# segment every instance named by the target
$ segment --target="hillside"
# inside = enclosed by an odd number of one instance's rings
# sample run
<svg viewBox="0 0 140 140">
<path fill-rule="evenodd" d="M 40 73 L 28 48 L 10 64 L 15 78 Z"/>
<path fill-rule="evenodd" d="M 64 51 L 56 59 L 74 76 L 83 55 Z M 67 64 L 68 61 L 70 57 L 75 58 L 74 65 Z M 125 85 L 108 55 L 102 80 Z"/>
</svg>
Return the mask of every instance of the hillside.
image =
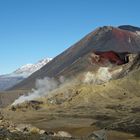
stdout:
<svg viewBox="0 0 140 140">
<path fill-rule="evenodd" d="M 136 139 L 133 135 L 127 133 L 132 133 L 139 137 L 140 122 L 139 117 L 140 113 L 139 112 L 140 103 L 139 105 L 140 95 L 140 89 L 139 91 L 140 83 L 140 70 L 137 70 L 128 74 L 127 76 L 121 79 L 115 80 L 102 84 L 97 85 L 93 83 L 82 84 L 74 84 L 76 85 L 67 84 L 63 86 L 52 92 L 50 96 L 34 100 L 34 101 L 24 103 L 16 106 L 15 110 L 9 110 L 9 106 L 4 112 L 5 116 L 9 119 L 16 123 L 30 123 L 35 126 L 41 129 L 49 130 L 57 132 L 59 130 L 67 131 L 74 136 L 86 136 L 90 134 L 93 130 L 97 130 L 106 127 L 110 136 L 110 140 L 117 140 L 117 139 L 121 140 Z M 121 132 L 128 132 L 123 135 Z M 17 112 L 20 115 L 16 116 Z M 115 132 L 110 131 L 115 129 Z"/>
<path fill-rule="evenodd" d="M 100 60 L 98 64 L 104 64 L 105 61 L 108 61 L 114 64 L 120 65 L 126 63 L 130 60 L 127 59 L 127 54 L 138 53 L 140 52 L 140 36 L 137 30 L 140 28 L 133 27 L 131 25 L 131 29 L 127 26 L 123 26 L 119 28 L 109 26 L 105 26 L 103 27 L 97 28 L 96 30 L 90 33 L 78 42 L 56 57 L 53 60 L 38 71 L 33 74 L 22 82 L 12 88 L 12 90 L 21 89 L 30 89 L 34 87 L 35 87 L 35 83 L 36 79 L 38 79 L 46 77 L 58 77 L 62 75 L 62 76 L 69 77 L 76 75 L 79 73 L 86 71 L 93 70 L 93 65 L 90 64 L 92 63 L 96 63 L 92 61 L 93 57 L 99 56 Z M 132 29 L 133 28 L 133 32 L 131 31 Z"/>
</svg>

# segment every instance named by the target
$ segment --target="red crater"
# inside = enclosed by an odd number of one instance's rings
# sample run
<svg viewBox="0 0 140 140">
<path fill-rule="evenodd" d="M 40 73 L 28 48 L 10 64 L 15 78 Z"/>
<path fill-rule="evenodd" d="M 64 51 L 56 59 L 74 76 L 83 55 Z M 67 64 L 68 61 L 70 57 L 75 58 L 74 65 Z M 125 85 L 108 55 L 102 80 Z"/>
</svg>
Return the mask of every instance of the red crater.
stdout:
<svg viewBox="0 0 140 140">
<path fill-rule="evenodd" d="M 111 64 L 121 65 L 127 62 L 125 60 L 126 55 L 125 57 L 125 55 L 121 55 L 122 58 L 120 58 L 120 55 L 115 52 L 111 51 L 107 51 L 109 52 L 93 52 L 91 55 L 91 57 L 92 63 L 96 64 L 94 63 L 101 64 L 106 64 L 108 62 L 113 63 Z"/>
</svg>

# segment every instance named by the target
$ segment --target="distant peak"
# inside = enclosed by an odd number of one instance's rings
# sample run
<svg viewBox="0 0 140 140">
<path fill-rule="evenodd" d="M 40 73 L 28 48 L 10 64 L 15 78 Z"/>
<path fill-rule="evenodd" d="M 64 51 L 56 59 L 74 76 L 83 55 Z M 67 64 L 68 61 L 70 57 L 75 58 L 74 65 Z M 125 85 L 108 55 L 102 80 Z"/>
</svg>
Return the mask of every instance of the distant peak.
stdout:
<svg viewBox="0 0 140 140">
<path fill-rule="evenodd" d="M 33 73 L 38 70 L 45 65 L 50 61 L 53 59 L 51 58 L 47 58 L 43 59 L 34 64 L 28 64 L 24 65 L 12 73 L 13 76 L 18 76 L 27 77 L 31 75 Z"/>
</svg>

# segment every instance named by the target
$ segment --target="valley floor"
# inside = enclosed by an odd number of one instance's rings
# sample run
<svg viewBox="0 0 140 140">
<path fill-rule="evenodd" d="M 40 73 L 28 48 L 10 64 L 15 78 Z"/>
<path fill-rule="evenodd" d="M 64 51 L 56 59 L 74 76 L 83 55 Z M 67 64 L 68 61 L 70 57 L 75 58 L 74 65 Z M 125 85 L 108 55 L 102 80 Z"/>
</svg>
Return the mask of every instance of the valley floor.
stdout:
<svg viewBox="0 0 140 140">
<path fill-rule="evenodd" d="M 93 131 L 101 129 L 93 125 L 94 123 L 94 119 L 90 116 L 80 116 L 64 114 L 62 115 L 55 114 L 51 114 L 47 113 L 48 111 L 49 110 L 45 110 L 42 112 L 38 112 L 36 113 L 31 111 L 29 112 L 18 112 L 19 115 L 18 116 L 11 112 L 7 114 L 7 119 L 9 119 L 18 124 L 20 123 L 31 124 L 37 127 L 37 128 L 46 130 L 47 132 L 50 131 L 54 132 L 63 131 L 69 132 L 73 137 L 75 137 L 80 140 L 80 136 L 81 138 L 82 136 L 81 140 L 83 140 L 82 138 L 86 138 L 85 140 L 87 140 L 87 138 L 88 134 L 89 136 Z M 118 131 L 114 131 L 110 130 L 107 132 L 108 138 L 110 140 L 140 140 L 140 138 L 139 137 L 135 137 L 135 135 Z M 11 114 L 11 116 L 8 115 Z"/>
</svg>

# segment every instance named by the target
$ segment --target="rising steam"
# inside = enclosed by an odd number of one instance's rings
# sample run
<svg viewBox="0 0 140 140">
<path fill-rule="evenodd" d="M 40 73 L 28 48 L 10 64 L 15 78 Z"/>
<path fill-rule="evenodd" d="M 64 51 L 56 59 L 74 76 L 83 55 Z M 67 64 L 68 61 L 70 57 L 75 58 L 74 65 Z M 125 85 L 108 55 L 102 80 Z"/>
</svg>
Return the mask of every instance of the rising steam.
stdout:
<svg viewBox="0 0 140 140">
<path fill-rule="evenodd" d="M 12 105 L 14 106 L 15 105 L 23 103 L 23 102 L 32 100 L 37 98 L 40 97 L 47 95 L 49 92 L 55 89 L 65 81 L 66 80 L 62 77 L 59 78 L 61 79 L 57 81 L 53 78 L 51 78 L 45 77 L 44 79 L 40 79 L 36 81 L 36 89 L 33 89 L 32 92 L 28 93 L 28 95 L 23 95 L 21 96 L 17 99 L 16 99 Z"/>
<path fill-rule="evenodd" d="M 80 80 L 76 81 L 74 80 L 75 78 L 69 80 L 64 78 L 65 77 L 60 77 L 59 80 L 55 80 L 54 78 L 50 78 L 46 77 L 47 78 L 37 80 L 36 83 L 36 89 L 33 89 L 32 92 L 28 93 L 27 95 L 23 95 L 16 99 L 12 105 L 14 106 L 18 104 L 20 104 L 26 101 L 30 101 L 37 98 L 48 95 L 49 92 L 56 89 L 57 88 L 61 86 L 62 87 L 68 83 L 68 84 L 84 82 L 85 83 L 90 83 L 99 84 L 104 83 L 112 79 L 114 75 L 115 75 L 121 72 L 123 70 L 121 69 L 117 69 L 112 71 L 111 72 L 110 67 L 100 67 L 97 72 L 87 72 L 84 76 L 84 78 L 81 82 Z"/>
<path fill-rule="evenodd" d="M 109 70 L 109 67 L 100 67 L 97 72 L 93 73 L 91 72 L 87 72 L 85 76 L 84 83 L 93 83 L 98 84 L 106 82 L 110 80 L 111 78 L 112 80 L 112 75 Z"/>
<path fill-rule="evenodd" d="M 97 72 L 91 73 L 93 72 L 87 72 L 85 75 L 84 83 L 87 83 L 100 84 L 107 82 L 112 79 L 118 76 L 122 70 L 122 68 L 112 69 L 110 68 L 112 67 L 100 67 Z"/>
</svg>

